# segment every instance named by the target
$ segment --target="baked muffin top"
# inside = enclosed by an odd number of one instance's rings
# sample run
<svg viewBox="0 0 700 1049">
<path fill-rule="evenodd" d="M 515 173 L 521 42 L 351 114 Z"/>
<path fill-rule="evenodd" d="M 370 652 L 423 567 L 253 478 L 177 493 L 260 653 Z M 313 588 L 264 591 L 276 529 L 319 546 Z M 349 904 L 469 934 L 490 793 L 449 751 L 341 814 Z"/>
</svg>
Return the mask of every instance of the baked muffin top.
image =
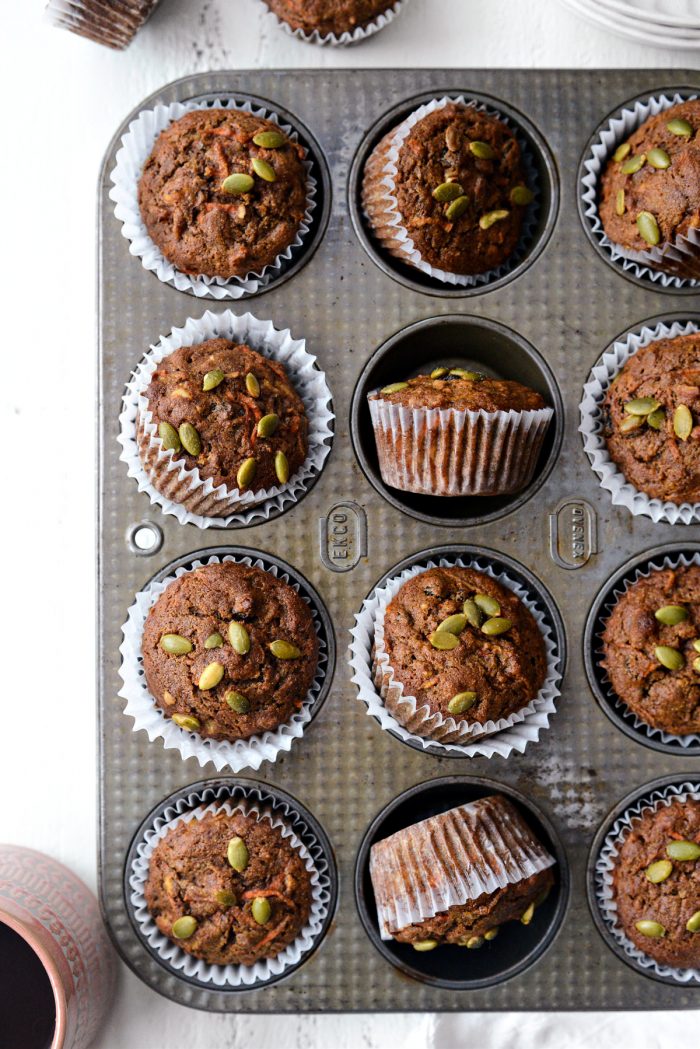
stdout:
<svg viewBox="0 0 700 1049">
<path fill-rule="evenodd" d="M 635 819 L 626 835 L 613 869 L 613 886 L 619 921 L 626 935 L 639 949 L 660 963 L 676 967 L 700 968 L 700 838 L 700 802 L 689 800 L 663 805 Z"/>
<path fill-rule="evenodd" d="M 604 170 L 600 192 L 600 217 L 608 238 L 627 250 L 642 251 L 687 234 L 689 229 L 700 224 L 700 99 L 681 103 L 648 119 L 626 140 L 620 144 Z"/>
<path fill-rule="evenodd" d="M 616 602 L 604 628 L 602 665 L 606 670 L 615 693 L 646 725 L 678 735 L 700 732 L 700 565 L 671 569 L 656 569 L 632 583 Z"/>
<path fill-rule="evenodd" d="M 311 902 L 310 875 L 297 849 L 267 820 L 237 811 L 231 816 L 224 809 L 173 826 L 157 844 L 151 857 L 145 895 L 148 909 L 160 931 L 184 951 L 212 965 L 253 964 L 260 959 L 274 957 L 297 937 L 309 918 Z"/>
<path fill-rule="evenodd" d="M 210 478 L 216 486 L 256 492 L 281 485 L 302 466 L 306 458 L 308 424 L 303 402 L 290 382 L 284 364 L 266 357 L 247 346 L 220 338 L 176 350 L 159 364 L 144 395 L 165 448 L 174 447 L 173 457 L 189 468 L 197 468 L 202 478 Z"/>
<path fill-rule="evenodd" d="M 384 622 L 384 645 L 395 680 L 403 684 L 405 695 L 416 697 L 417 707 L 427 704 L 431 712 L 461 720 L 481 723 L 506 717 L 522 708 L 537 695 L 546 677 L 546 657 L 544 640 L 531 613 L 514 593 L 486 574 L 470 568 L 436 566 L 406 581 L 387 607 Z"/>
<path fill-rule="evenodd" d="M 480 274 L 496 268 L 508 259 L 518 244 L 525 205 L 533 198 L 525 184 L 519 145 L 513 133 L 502 121 L 471 106 L 449 103 L 420 119 L 409 132 L 399 150 L 395 180 L 397 205 L 404 226 L 424 261 L 447 272 L 459 274 Z"/>
<path fill-rule="evenodd" d="M 601 408 L 601 427 L 611 459 L 635 488 L 651 497 L 675 503 L 700 501 L 700 333 L 655 341 L 638 350 L 625 364 L 606 392 Z"/>
<path fill-rule="evenodd" d="M 370 395 L 370 399 L 381 399 L 407 408 L 478 410 L 490 412 L 515 410 L 520 411 L 540 409 L 546 406 L 541 395 L 516 381 L 491 378 L 480 373 L 459 368 L 449 369 L 443 367 L 434 369 L 432 373 L 390 384 Z"/>
<path fill-rule="evenodd" d="M 187 572 L 170 583 L 147 614 L 142 643 L 143 663 L 148 689 L 163 712 L 183 728 L 207 737 L 237 740 L 275 730 L 301 708 L 316 674 L 319 644 L 310 608 L 291 585 L 260 568 L 224 561 Z"/>
<path fill-rule="evenodd" d="M 241 110 L 209 109 L 188 112 L 161 132 L 144 167 L 139 186 L 139 206 L 149 234 L 168 260 L 184 273 L 228 278 L 258 272 L 273 262 L 294 241 L 306 209 L 308 187 L 302 146 L 286 137 L 276 123 Z"/>
<path fill-rule="evenodd" d="M 397 0 L 265 0 L 268 7 L 294 30 L 300 29 L 309 34 L 318 29 L 320 36 L 337 35 L 363 27 L 374 21 L 381 14 L 394 6 Z"/>
</svg>

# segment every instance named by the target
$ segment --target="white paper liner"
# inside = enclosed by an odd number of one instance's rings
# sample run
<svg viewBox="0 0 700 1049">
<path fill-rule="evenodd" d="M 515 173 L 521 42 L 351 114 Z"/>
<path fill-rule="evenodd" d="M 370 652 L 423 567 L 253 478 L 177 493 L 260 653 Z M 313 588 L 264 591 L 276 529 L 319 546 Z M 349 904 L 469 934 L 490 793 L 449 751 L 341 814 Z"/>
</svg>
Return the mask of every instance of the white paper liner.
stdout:
<svg viewBox="0 0 700 1049">
<path fill-rule="evenodd" d="M 640 278 L 645 277 L 665 288 L 694 287 L 699 281 L 663 272 L 653 266 L 664 265 L 665 257 L 675 261 L 690 262 L 697 271 L 700 251 L 700 229 L 690 229 L 687 236 L 679 236 L 672 245 L 663 245 L 645 252 L 629 252 L 612 242 L 606 235 L 598 212 L 599 182 L 608 161 L 617 147 L 622 143 L 643 123 L 660 112 L 682 102 L 697 99 L 697 94 L 682 95 L 678 93 L 669 98 L 665 95 L 653 96 L 645 102 L 636 102 L 631 109 L 624 108 L 619 117 L 615 117 L 600 128 L 597 140 L 592 144 L 590 156 L 584 162 L 585 174 L 582 179 L 585 215 L 597 240 L 615 262 L 620 262 L 623 270 Z"/>
<path fill-rule="evenodd" d="M 613 505 L 624 506 L 635 516 L 648 516 L 655 522 L 691 524 L 700 522 L 700 503 L 673 503 L 651 498 L 634 487 L 610 458 L 601 429 L 601 408 L 608 388 L 627 361 L 640 349 L 655 341 L 696 333 L 700 330 L 696 324 L 675 322 L 670 325 L 661 322 L 653 328 L 644 327 L 615 342 L 594 367 L 584 387 L 582 401 L 579 407 L 580 415 L 579 431 L 583 437 L 584 449 L 600 482 L 601 487 L 611 493 Z"/>
<path fill-rule="evenodd" d="M 332 33 L 322 36 L 318 30 L 308 33 L 300 28 L 294 29 L 286 22 L 277 16 L 264 0 L 260 0 L 266 12 L 278 27 L 289 35 L 306 43 L 311 43 L 323 46 L 348 46 L 360 43 L 372 36 L 391 23 L 409 0 L 397 0 L 385 11 L 378 15 L 376 19 L 364 26 L 358 27 L 351 31 L 346 31 L 339 35 Z"/>
<path fill-rule="evenodd" d="M 312 214 L 316 206 L 317 184 L 311 173 L 312 165 L 309 159 L 305 159 L 308 195 L 305 214 L 293 243 L 270 264 L 258 272 L 252 272 L 243 277 L 222 278 L 203 275 L 193 276 L 181 272 L 167 259 L 152 240 L 141 215 L 138 199 L 138 186 L 142 171 L 159 134 L 173 122 L 192 110 L 218 109 L 241 110 L 274 122 L 290 140 L 298 142 L 298 135 L 290 125 L 282 123 L 275 113 L 235 98 L 218 99 L 212 102 L 175 102 L 168 105 L 159 104 L 151 110 L 144 110 L 131 122 L 116 156 L 116 163 L 110 177 L 114 185 L 108 194 L 115 203 L 115 215 L 122 224 L 122 233 L 130 242 L 130 253 L 140 258 L 145 269 L 155 273 L 157 278 L 181 291 L 189 291 L 198 297 L 210 297 L 218 300 L 235 299 L 256 293 L 278 275 L 283 264 L 290 260 L 309 232 Z"/>
<path fill-rule="evenodd" d="M 380 195 L 378 187 L 374 191 L 372 210 L 375 217 L 381 216 L 382 233 L 378 232 L 366 206 L 365 190 L 363 186 L 363 203 L 367 220 L 377 241 L 392 254 L 431 277 L 453 286 L 471 287 L 496 281 L 514 269 L 522 260 L 532 241 L 540 200 L 538 174 L 528 145 L 510 119 L 497 111 L 462 95 L 444 97 L 424 104 L 407 117 L 392 133 L 393 140 L 384 160 L 383 177 L 379 183 L 387 192 Z M 498 267 L 480 274 L 471 275 L 451 273 L 431 265 L 423 259 L 402 223 L 395 190 L 395 179 L 400 149 L 413 126 L 433 111 L 442 108 L 452 102 L 460 103 L 497 118 L 513 132 L 520 148 L 525 181 L 535 198 L 523 211 L 523 218 L 519 242 L 511 256 Z"/>
<path fill-rule="evenodd" d="M 554 865 L 556 861 L 536 838 L 513 805 L 501 795 L 494 795 L 455 808 L 408 827 L 373 845 L 370 856 L 370 873 L 375 893 L 380 933 L 382 940 L 392 940 L 391 933 L 432 918 L 439 913 L 528 878 Z"/>
<path fill-rule="evenodd" d="M 273 564 L 259 558 L 212 555 L 202 561 L 196 560 L 186 567 L 181 567 L 162 581 L 153 581 L 137 594 L 122 628 L 123 640 L 119 649 L 122 659 L 119 674 L 123 683 L 118 695 L 127 701 L 123 712 L 134 720 L 133 732 L 145 731 L 150 741 L 162 738 L 165 749 L 177 749 L 184 761 L 193 756 L 202 767 L 211 761 L 219 772 L 224 768 L 236 773 L 248 768 L 258 770 L 264 761 L 274 762 L 280 753 L 289 751 L 294 740 L 300 738 L 311 719 L 313 707 L 317 701 L 328 670 L 328 651 L 321 629 L 321 622 L 317 609 L 295 578 L 282 572 Z M 301 707 L 289 720 L 275 730 L 234 742 L 201 737 L 196 733 L 179 728 L 156 704 L 148 689 L 142 659 L 142 639 L 147 613 L 170 583 L 184 574 L 203 566 L 224 562 L 231 562 L 260 568 L 292 586 L 309 605 L 319 640 L 318 664 L 313 683 Z"/>
<path fill-rule="evenodd" d="M 415 565 L 392 577 L 365 600 L 351 631 L 350 664 L 354 672 L 352 680 L 358 687 L 358 699 L 367 705 L 367 714 L 378 720 L 382 729 L 390 731 L 404 741 L 419 744 L 421 748 L 442 747 L 448 752 L 468 757 L 499 755 L 506 758 L 513 750 L 522 753 L 530 741 L 537 741 L 542 730 L 548 728 L 550 716 L 556 712 L 555 700 L 560 694 L 561 673 L 559 669 L 560 657 L 556 640 L 536 599 L 504 572 L 497 573 L 486 559 L 475 557 L 435 558 Z M 471 568 L 487 574 L 516 595 L 533 615 L 545 643 L 547 673 L 542 687 L 535 698 L 510 717 L 478 724 L 430 713 L 428 705 L 418 708 L 415 697 L 403 695 L 403 685 L 393 680 L 393 672 L 386 655 L 382 650 L 384 617 L 388 604 L 408 579 L 437 566 Z M 461 742 L 442 742 L 434 737 L 418 735 L 399 723 L 387 708 L 375 682 L 375 661 L 378 674 L 385 679 L 384 693 L 390 688 L 405 720 L 412 719 L 426 729 L 447 735 L 458 733 Z"/>
<path fill-rule="evenodd" d="M 657 728 L 653 728 L 642 720 L 616 695 L 604 669 L 601 667 L 604 682 L 607 686 L 609 696 L 619 714 L 633 724 L 634 728 L 645 733 L 649 739 L 658 739 L 665 744 L 675 743 L 684 748 L 700 746 L 700 734 L 676 735 Z M 600 622 L 604 625 L 622 595 L 641 578 L 647 578 L 659 570 L 674 570 L 682 566 L 700 565 L 700 554 L 690 557 L 681 554 L 674 556 L 666 556 L 659 567 L 650 561 L 644 567 L 636 567 L 633 578 L 623 580 L 613 591 L 613 599 L 607 602 L 601 609 L 599 616 Z M 595 635 L 599 648 L 593 653 L 598 664 L 603 657 L 602 646 L 602 630 Z"/>
<path fill-rule="evenodd" d="M 182 328 L 176 328 L 150 349 L 133 372 L 123 397 L 118 440 L 123 448 L 119 459 L 127 464 L 128 476 L 136 478 L 139 492 L 146 492 L 151 503 L 160 506 L 164 513 L 175 516 L 181 524 L 191 523 L 200 528 L 248 525 L 257 520 L 264 520 L 299 499 L 320 474 L 330 450 L 334 414 L 330 411 L 331 395 L 324 372 L 315 367 L 317 358 L 308 353 L 304 340 L 294 340 L 289 329 L 277 330 L 271 321 L 260 321 L 249 313 L 239 316 L 227 310 L 219 314 L 208 311 L 198 319 L 189 318 Z M 309 427 L 307 456 L 304 463 L 284 486 L 276 486 L 256 492 L 216 487 L 211 479 L 202 478 L 198 468 L 189 468 L 170 451 L 165 451 L 145 395 L 154 372 L 165 357 L 183 346 L 196 345 L 214 338 L 224 338 L 236 343 L 246 343 L 262 355 L 284 364 L 291 382 L 304 403 Z M 168 496 L 154 486 L 151 472 L 168 470 Z M 139 423 L 147 434 L 149 470 L 145 467 L 139 451 Z M 177 500 L 178 493 L 186 495 L 189 506 L 210 512 L 196 513 Z M 232 512 L 219 516 L 210 514 L 217 504 Z"/>
<path fill-rule="evenodd" d="M 307 826 L 303 824 L 311 849 L 294 833 L 286 820 L 302 819 L 296 812 L 280 801 L 274 806 L 264 803 L 263 790 L 240 791 L 240 798 L 231 799 L 232 787 L 222 787 L 193 793 L 168 807 L 146 832 L 137 847 L 129 878 L 130 898 L 141 935 L 171 969 L 215 987 L 253 987 L 279 976 L 291 966 L 295 966 L 314 945 L 321 932 L 330 904 L 330 881 L 327 864 L 320 845 Z M 174 826 L 222 809 L 232 816 L 236 810 L 270 823 L 299 853 L 310 875 L 312 900 L 309 920 L 294 941 L 273 958 L 260 960 L 253 965 L 216 965 L 207 963 L 187 953 L 160 932 L 146 905 L 145 890 L 151 856 L 158 843 Z M 259 800 L 251 800 L 249 796 L 256 794 Z"/>
<path fill-rule="evenodd" d="M 625 934 L 617 922 L 617 905 L 614 898 L 612 873 L 626 833 L 631 829 L 633 820 L 648 811 L 655 811 L 663 804 L 668 805 L 673 801 L 685 802 L 690 799 L 700 802 L 700 783 L 686 782 L 680 785 L 673 785 L 653 791 L 648 797 L 642 798 L 616 820 L 605 838 L 595 865 L 596 899 L 602 917 L 615 941 L 638 966 L 664 978 L 672 978 L 682 984 L 700 984 L 700 969 L 690 968 L 679 969 L 657 962 L 639 949 Z"/>
<path fill-rule="evenodd" d="M 518 411 L 500 411 L 411 408 L 371 395 L 368 400 L 376 441 L 381 475 L 386 484 L 400 490 L 439 496 L 476 496 L 514 493 L 525 488 L 532 478 L 547 429 L 554 414 L 552 408 Z"/>
</svg>

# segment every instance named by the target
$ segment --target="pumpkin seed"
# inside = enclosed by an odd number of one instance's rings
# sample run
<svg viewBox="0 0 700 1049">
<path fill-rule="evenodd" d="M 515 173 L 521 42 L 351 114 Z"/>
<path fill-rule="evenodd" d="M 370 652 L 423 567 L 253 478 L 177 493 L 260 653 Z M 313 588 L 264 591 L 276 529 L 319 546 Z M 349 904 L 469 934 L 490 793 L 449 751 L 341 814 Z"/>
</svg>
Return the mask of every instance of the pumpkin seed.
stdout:
<svg viewBox="0 0 700 1049">
<path fill-rule="evenodd" d="M 646 161 L 646 154 L 641 154 L 631 156 L 626 160 L 622 164 L 620 169 L 622 173 L 626 175 L 633 174 L 640 170 L 644 165 Z"/>
<path fill-rule="evenodd" d="M 162 698 L 166 705 L 171 706 L 175 704 L 175 699 L 172 695 L 168 690 L 163 690 Z"/>
<path fill-rule="evenodd" d="M 224 666 L 216 660 L 205 667 L 200 676 L 198 683 L 199 690 L 207 691 L 216 687 L 221 681 L 224 675 Z"/>
<path fill-rule="evenodd" d="M 648 415 L 646 419 L 648 426 L 656 430 L 660 430 L 664 423 L 665 419 L 665 412 L 661 407 Z"/>
<path fill-rule="evenodd" d="M 675 409 L 673 416 L 673 428 L 676 435 L 680 440 L 685 441 L 689 438 L 693 428 L 693 419 L 691 411 L 687 406 L 682 404 Z"/>
<path fill-rule="evenodd" d="M 438 940 L 430 939 L 419 941 L 415 941 L 412 945 L 413 949 L 419 952 L 426 952 L 435 949 L 438 945 Z"/>
<path fill-rule="evenodd" d="M 647 154 L 647 163 L 655 169 L 664 170 L 670 167 L 671 163 L 669 155 L 661 148 L 656 147 L 649 150 Z"/>
<path fill-rule="evenodd" d="M 695 861 L 700 859 L 700 845 L 695 842 L 686 840 L 676 841 L 669 841 L 666 847 L 666 853 L 670 859 L 680 861 Z"/>
<path fill-rule="evenodd" d="M 260 131 L 254 136 L 252 140 L 254 144 L 262 148 L 269 149 L 276 149 L 286 144 L 287 140 L 285 136 L 280 131 L 274 130 Z"/>
<path fill-rule="evenodd" d="M 272 183 L 276 181 L 277 177 L 274 169 L 271 164 L 259 157 L 255 157 L 251 159 L 251 164 L 254 171 L 259 177 L 268 182 Z"/>
<path fill-rule="evenodd" d="M 169 422 L 161 421 L 158 428 L 159 436 L 162 442 L 164 450 L 169 450 L 180 451 L 181 447 L 181 442 L 177 430 Z"/>
<path fill-rule="evenodd" d="M 646 420 L 645 417 L 639 416 L 626 416 L 619 425 L 619 429 L 621 433 L 625 434 L 633 432 L 643 427 Z"/>
<path fill-rule="evenodd" d="M 257 424 L 257 433 L 260 438 L 267 438 L 273 436 L 277 429 L 280 421 L 278 415 L 272 413 L 262 417 Z"/>
<path fill-rule="evenodd" d="M 700 653 L 700 638 L 696 638 L 692 643 L 693 647 L 696 651 Z"/>
<path fill-rule="evenodd" d="M 659 923 L 652 920 L 640 920 L 635 923 L 635 928 L 643 935 L 650 938 L 661 938 L 665 935 L 666 929 Z"/>
<path fill-rule="evenodd" d="M 535 910 L 535 906 L 533 901 L 527 908 L 523 914 L 520 919 L 521 923 L 526 926 L 530 924 L 534 915 Z"/>
<path fill-rule="evenodd" d="M 469 624 L 476 628 L 480 628 L 484 619 L 484 614 L 473 599 L 466 599 L 463 605 L 463 610 Z"/>
<path fill-rule="evenodd" d="M 700 910 L 695 912 L 687 922 L 686 925 L 686 930 L 693 933 L 700 931 Z"/>
<path fill-rule="evenodd" d="M 498 636 L 510 630 L 513 624 L 512 620 L 504 617 L 493 617 L 485 621 L 481 627 L 481 631 L 488 636 Z"/>
<path fill-rule="evenodd" d="M 252 900 L 251 909 L 252 915 L 257 924 L 262 925 L 266 924 L 270 919 L 272 913 L 271 906 L 267 898 L 263 897 L 257 897 Z"/>
<path fill-rule="evenodd" d="M 679 605 L 668 605 L 657 609 L 655 613 L 655 618 L 664 625 L 674 626 L 684 621 L 688 616 L 688 610 Z"/>
<path fill-rule="evenodd" d="M 197 731 L 201 727 L 198 719 L 193 716 L 176 713 L 172 715 L 172 721 L 181 728 L 188 731 Z"/>
<path fill-rule="evenodd" d="M 448 651 L 456 648 L 459 644 L 459 639 L 456 635 L 446 631 L 437 630 L 429 638 L 430 643 L 436 650 Z"/>
<path fill-rule="evenodd" d="M 187 452 L 195 457 L 200 455 L 202 447 L 200 435 L 193 425 L 187 422 L 183 422 L 178 429 L 179 438 L 182 445 Z"/>
<path fill-rule="evenodd" d="M 254 373 L 251 372 L 246 375 L 246 388 L 248 393 L 253 397 L 257 398 L 260 394 L 260 385 L 258 380 Z"/>
<path fill-rule="evenodd" d="M 483 380 L 484 376 L 482 373 L 460 368 L 453 368 L 449 370 L 449 375 L 455 375 L 469 381 L 475 381 L 477 382 Z"/>
<path fill-rule="evenodd" d="M 380 396 L 388 395 L 393 393 L 398 392 L 408 387 L 408 382 L 396 382 L 385 387 L 380 390 Z"/>
<path fill-rule="evenodd" d="M 475 604 L 489 617 L 499 616 L 501 611 L 499 602 L 494 598 L 489 595 L 481 593 L 477 593 L 474 597 Z"/>
<path fill-rule="evenodd" d="M 284 640 L 276 640 L 268 644 L 269 649 L 276 658 L 284 660 L 292 660 L 300 658 L 302 654 L 301 650 L 296 646 L 291 643 Z"/>
<path fill-rule="evenodd" d="M 219 369 L 213 369 L 205 374 L 203 380 L 203 391 L 207 392 L 212 390 L 219 386 L 226 376 L 223 371 Z"/>
<path fill-rule="evenodd" d="M 441 203 L 446 203 L 454 200 L 463 195 L 463 190 L 460 184 L 455 182 L 446 182 L 439 185 L 432 191 L 432 195 L 435 200 Z"/>
<path fill-rule="evenodd" d="M 479 159 L 493 159 L 497 156 L 496 152 L 491 145 L 485 142 L 476 140 L 469 143 L 469 148 L 472 154 Z"/>
<path fill-rule="evenodd" d="M 434 379 L 438 379 L 442 378 L 448 374 L 448 369 L 443 367 L 439 367 L 434 369 L 431 373 L 430 377 Z"/>
<path fill-rule="evenodd" d="M 469 949 L 478 949 L 483 945 L 484 941 L 484 936 L 474 936 L 469 938 L 466 942 L 466 947 Z"/>
<path fill-rule="evenodd" d="M 243 489 L 249 486 L 252 482 L 255 476 L 256 470 L 256 461 L 254 457 L 249 457 L 242 463 L 237 472 L 236 479 L 238 488 Z"/>
<path fill-rule="evenodd" d="M 700 673 L 700 657 L 699 657 L 695 659 L 694 659 L 692 664 L 693 668 L 696 673 Z"/>
<path fill-rule="evenodd" d="M 229 624 L 228 631 L 229 640 L 235 652 L 240 655 L 245 655 L 250 651 L 251 643 L 249 634 L 244 625 L 236 621 L 233 621 Z"/>
<path fill-rule="evenodd" d="M 186 915 L 179 918 L 174 922 L 171 928 L 171 934 L 178 939 L 188 939 L 193 935 L 197 928 L 198 923 L 196 919 L 190 915 Z"/>
<path fill-rule="evenodd" d="M 625 159 L 630 154 L 632 146 L 628 141 L 618 146 L 613 155 L 613 160 L 618 163 Z"/>
<path fill-rule="evenodd" d="M 289 464 L 286 456 L 284 452 L 278 451 L 275 456 L 274 465 L 277 478 L 280 484 L 286 484 L 289 479 Z"/>
<path fill-rule="evenodd" d="M 226 193 L 234 195 L 239 195 L 247 193 L 251 191 L 254 185 L 254 179 L 248 173 L 233 173 L 223 180 L 221 186 L 221 190 Z"/>
<path fill-rule="evenodd" d="M 245 870 L 249 862 L 249 851 L 243 839 L 238 835 L 229 840 L 227 848 L 227 859 L 230 866 L 239 873 Z"/>
<path fill-rule="evenodd" d="M 660 406 L 659 402 L 650 397 L 632 399 L 624 404 L 624 411 L 630 415 L 639 416 L 647 416 L 651 413 L 657 410 Z"/>
<path fill-rule="evenodd" d="M 227 890 L 218 890 L 215 895 L 216 900 L 219 905 L 225 908 L 229 908 L 235 905 L 237 901 L 235 895 L 231 892 Z"/>
<path fill-rule="evenodd" d="M 188 639 L 177 634 L 164 634 L 160 639 L 159 643 L 162 650 L 168 654 L 179 655 L 187 654 L 193 650 L 193 645 Z"/>
<path fill-rule="evenodd" d="M 654 651 L 656 659 L 666 668 L 672 671 L 680 670 L 684 665 L 684 657 L 678 650 L 668 646 L 657 646 Z"/>
<path fill-rule="evenodd" d="M 669 860 L 660 860 L 651 864 L 646 868 L 645 875 L 648 881 L 654 884 L 659 884 L 668 878 L 672 872 L 673 866 Z"/>
<path fill-rule="evenodd" d="M 618 216 L 623 216 L 625 212 L 625 192 L 622 188 L 617 191 L 616 196 L 616 200 L 615 211 Z"/>
<path fill-rule="evenodd" d="M 509 215 L 509 211 L 505 209 L 499 209 L 482 215 L 479 221 L 479 225 L 482 230 L 485 230 L 489 228 L 497 222 L 503 220 Z"/>
<path fill-rule="evenodd" d="M 457 613 L 448 617 L 436 628 L 440 631 L 446 631 L 450 633 L 458 635 L 464 630 L 467 624 L 467 617 L 462 613 Z"/>
<path fill-rule="evenodd" d="M 469 203 L 468 197 L 464 195 L 461 195 L 451 202 L 446 210 L 445 215 L 448 221 L 451 222 L 457 221 L 466 211 Z"/>
<path fill-rule="evenodd" d="M 690 138 L 693 133 L 693 129 L 691 125 L 687 120 L 680 118 L 675 118 L 667 122 L 666 126 L 669 131 L 674 134 L 681 137 Z"/>
<path fill-rule="evenodd" d="M 211 650 L 223 646 L 223 637 L 217 632 L 216 632 L 208 636 L 204 643 L 204 649 Z"/>
<path fill-rule="evenodd" d="M 499 932 L 499 927 L 495 927 L 484 933 L 484 939 L 487 941 L 491 941 L 496 938 Z"/>
<path fill-rule="evenodd" d="M 641 211 L 637 217 L 636 223 L 639 234 L 650 246 L 655 246 L 659 243 L 661 236 L 658 224 L 654 215 L 650 212 L 646 211 Z"/>
<path fill-rule="evenodd" d="M 247 713 L 250 708 L 250 701 L 241 693 L 233 690 L 226 693 L 225 700 L 228 706 L 237 713 Z"/>
<path fill-rule="evenodd" d="M 462 714 L 471 708 L 477 702 L 477 693 L 470 691 L 457 693 L 448 703 L 448 710 L 451 714 L 456 715 Z"/>
<path fill-rule="evenodd" d="M 534 193 L 526 186 L 514 186 L 510 191 L 509 198 L 511 203 L 517 206 L 528 206 L 534 199 Z"/>
</svg>

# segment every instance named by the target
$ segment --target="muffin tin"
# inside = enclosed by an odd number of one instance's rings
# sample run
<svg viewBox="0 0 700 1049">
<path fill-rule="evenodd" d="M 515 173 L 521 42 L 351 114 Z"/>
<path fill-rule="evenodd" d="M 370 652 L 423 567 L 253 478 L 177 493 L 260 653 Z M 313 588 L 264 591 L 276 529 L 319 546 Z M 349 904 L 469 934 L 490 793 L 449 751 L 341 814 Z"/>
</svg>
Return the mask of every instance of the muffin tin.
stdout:
<svg viewBox="0 0 700 1049">
<path fill-rule="evenodd" d="M 323 186 L 323 209 L 330 219 L 313 255 L 263 292 L 234 304 L 183 294 L 158 280 L 131 257 L 109 198 L 111 169 L 130 114 L 108 149 L 100 179 L 99 250 L 99 615 L 100 889 L 104 914 L 122 957 L 152 988 L 184 1005 L 231 1012 L 592 1009 L 633 1008 L 643 996 L 646 1008 L 699 1008 L 700 989 L 651 980 L 608 950 L 586 904 L 586 856 L 605 813 L 648 780 L 698 780 L 700 757 L 658 750 L 609 721 L 588 687 L 584 663 L 584 628 L 590 607 L 625 561 L 673 544 L 700 543 L 700 526 L 658 524 L 613 506 L 586 459 L 577 429 L 582 388 L 591 367 L 620 331 L 653 318 L 683 319 L 700 308 L 700 296 L 625 279 L 592 247 L 577 211 L 578 169 L 589 139 L 610 111 L 637 95 L 700 87 L 697 74 L 680 70 L 669 87 L 669 71 L 470 71 L 425 70 L 201 73 L 165 87 L 137 108 L 186 99 L 249 95 L 308 131 L 320 170 L 331 174 Z M 264 790 L 289 792 L 328 836 L 338 865 L 338 908 L 317 951 L 281 981 L 247 991 L 195 986 L 149 954 L 130 919 L 125 886 L 129 849 L 148 812 L 203 778 L 199 764 L 134 731 L 118 699 L 120 629 L 135 593 L 167 565 L 232 545 L 282 558 L 312 583 L 328 610 L 339 650 L 334 681 L 324 705 L 291 750 L 252 774 Z M 334 446 L 319 480 L 302 501 L 264 524 L 205 532 L 160 513 L 127 475 L 117 442 L 120 400 L 131 371 L 149 345 L 191 317 L 229 307 L 288 328 L 318 357 L 333 395 L 336 418 Z M 568 642 L 567 672 L 550 727 L 520 755 L 450 759 L 406 748 L 368 716 L 352 682 L 346 653 L 356 612 L 375 581 L 420 551 L 451 545 L 483 547 L 522 566 L 550 595 Z M 489 986 L 445 987 L 422 971 L 408 978 L 373 947 L 371 907 L 362 866 L 364 920 L 357 914 L 352 885 L 366 833 L 376 816 L 407 790 L 418 815 L 476 797 L 485 777 L 518 794 L 560 853 L 560 888 L 541 924 L 500 933 L 498 965 L 489 961 Z M 514 118 L 540 159 L 544 192 L 535 244 L 503 280 L 469 289 L 440 288 L 378 256 L 357 209 L 357 181 L 360 162 L 384 127 L 423 99 L 447 94 L 471 96 Z M 397 381 L 429 360 L 452 363 L 462 347 L 467 360 L 488 359 L 488 371 L 528 380 L 546 392 L 557 415 L 536 478 L 522 497 L 485 506 L 414 505 L 380 483 L 362 397 L 376 375 Z M 225 774 L 213 783 L 235 786 L 241 779 Z M 571 899 L 565 914 L 567 869 L 571 875 Z"/>
</svg>

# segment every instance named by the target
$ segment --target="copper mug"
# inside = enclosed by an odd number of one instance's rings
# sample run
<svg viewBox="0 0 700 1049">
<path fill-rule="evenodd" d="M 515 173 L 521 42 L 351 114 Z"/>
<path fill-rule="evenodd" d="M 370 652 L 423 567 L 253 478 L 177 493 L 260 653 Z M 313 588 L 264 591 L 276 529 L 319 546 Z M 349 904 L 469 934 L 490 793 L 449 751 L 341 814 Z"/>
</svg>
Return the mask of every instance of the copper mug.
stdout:
<svg viewBox="0 0 700 1049">
<path fill-rule="evenodd" d="M 97 902 L 85 885 L 65 866 L 38 851 L 11 845 L 0 845 L 0 1045 L 8 1049 L 88 1049 L 112 1000 L 115 974 L 114 955 L 102 922 Z"/>
</svg>

